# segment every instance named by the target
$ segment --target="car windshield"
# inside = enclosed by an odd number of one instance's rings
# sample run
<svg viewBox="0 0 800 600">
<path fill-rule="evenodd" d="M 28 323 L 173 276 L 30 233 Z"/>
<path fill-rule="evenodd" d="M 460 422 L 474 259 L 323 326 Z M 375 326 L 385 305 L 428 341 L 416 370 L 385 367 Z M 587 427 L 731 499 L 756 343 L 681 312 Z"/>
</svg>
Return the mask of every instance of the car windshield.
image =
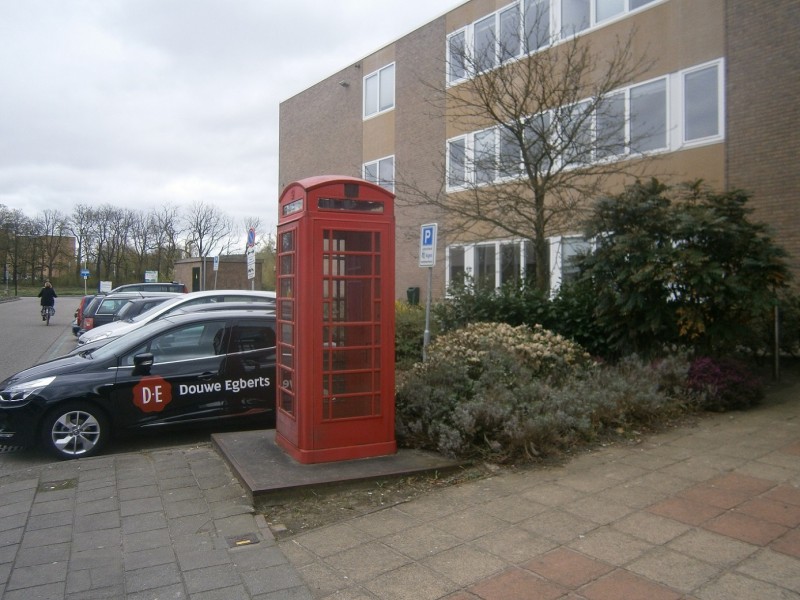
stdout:
<svg viewBox="0 0 800 600">
<path fill-rule="evenodd" d="M 164 327 L 162 320 L 157 320 L 132 331 L 123 336 L 118 337 L 99 347 L 80 354 L 86 358 L 101 360 L 108 359 L 112 357 L 119 357 L 129 349 L 134 347 Z"/>
</svg>

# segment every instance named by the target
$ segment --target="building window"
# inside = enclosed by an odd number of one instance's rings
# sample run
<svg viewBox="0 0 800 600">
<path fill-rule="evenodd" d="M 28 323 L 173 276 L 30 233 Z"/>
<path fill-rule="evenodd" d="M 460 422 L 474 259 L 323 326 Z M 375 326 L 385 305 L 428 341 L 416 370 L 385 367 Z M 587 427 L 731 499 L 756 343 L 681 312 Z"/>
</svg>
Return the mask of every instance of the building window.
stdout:
<svg viewBox="0 0 800 600">
<path fill-rule="evenodd" d="M 690 142 L 718 136 L 721 130 L 720 116 L 721 108 L 719 77 L 719 65 L 715 64 L 684 73 L 683 82 L 684 142 Z"/>
<path fill-rule="evenodd" d="M 591 23 L 591 15 L 590 0 L 561 0 L 561 27 L 562 37 L 568 37 L 588 28 Z"/>
<path fill-rule="evenodd" d="M 527 148 L 525 157 L 537 173 L 547 173 L 553 160 L 559 168 L 579 167 L 596 161 L 621 159 L 637 154 L 680 149 L 686 143 L 714 143 L 723 138 L 723 69 L 721 60 L 613 92 L 596 105 L 591 113 L 588 101 L 565 107 L 560 107 L 528 118 L 523 130 L 523 141 L 518 140 L 506 126 L 499 126 L 467 134 L 448 141 L 448 189 L 454 191 L 470 184 L 485 185 L 519 177 L 522 173 L 522 142 Z"/>
<path fill-rule="evenodd" d="M 474 134 L 474 164 L 475 180 L 477 184 L 492 183 L 496 178 L 496 154 L 495 139 L 496 141 L 495 129 L 488 129 Z"/>
<path fill-rule="evenodd" d="M 521 265 L 521 254 L 519 242 L 506 242 L 500 244 L 500 285 L 518 282 L 522 276 Z"/>
<path fill-rule="evenodd" d="M 625 11 L 625 6 L 626 0 L 595 0 L 595 21 L 598 22 L 614 17 L 621 14 Z"/>
<path fill-rule="evenodd" d="M 578 259 L 591 250 L 591 244 L 582 237 L 566 237 L 561 239 L 560 244 L 560 281 L 561 285 L 574 281 L 579 274 Z"/>
<path fill-rule="evenodd" d="M 495 244 L 480 244 L 475 249 L 475 284 L 480 289 L 494 289 L 497 287 L 496 276 L 496 248 Z"/>
<path fill-rule="evenodd" d="M 666 79 L 660 79 L 630 88 L 630 144 L 632 152 L 640 153 L 667 148 L 667 90 Z"/>
<path fill-rule="evenodd" d="M 466 136 L 448 141 L 447 166 L 447 173 L 448 187 L 453 188 L 462 187 L 467 184 L 466 174 L 467 176 L 466 165 Z"/>
<path fill-rule="evenodd" d="M 450 246 L 447 251 L 448 261 L 448 285 L 460 285 L 464 283 L 466 274 L 465 267 L 465 248 L 462 246 Z"/>
<path fill-rule="evenodd" d="M 499 27 L 500 33 L 498 39 L 498 51 L 501 62 L 505 62 L 519 56 L 521 49 L 520 24 L 520 10 L 518 5 L 515 4 L 499 12 Z"/>
<path fill-rule="evenodd" d="M 452 82 L 464 79 L 467 75 L 466 52 L 466 30 L 461 30 L 450 35 L 448 39 L 448 81 Z"/>
<path fill-rule="evenodd" d="M 475 67 L 478 72 L 489 70 L 497 65 L 497 61 L 496 42 L 497 38 L 495 28 L 495 14 L 474 23 L 474 57 Z"/>
<path fill-rule="evenodd" d="M 532 52 L 541 48 L 549 44 L 551 39 L 550 32 L 550 0 L 525 0 L 524 5 L 524 13 L 523 17 L 526 52 Z"/>
<path fill-rule="evenodd" d="M 625 93 L 617 93 L 607 97 L 598 110 L 596 116 L 596 130 L 595 151 L 596 159 L 600 160 L 623 155 L 626 149 L 626 138 Z"/>
<path fill-rule="evenodd" d="M 369 117 L 374 115 L 394 108 L 395 96 L 395 65 L 391 64 L 364 77 L 364 118 Z"/>
<path fill-rule="evenodd" d="M 367 181 L 377 184 L 394 193 L 394 156 L 384 158 L 363 164 L 363 178 Z"/>
</svg>

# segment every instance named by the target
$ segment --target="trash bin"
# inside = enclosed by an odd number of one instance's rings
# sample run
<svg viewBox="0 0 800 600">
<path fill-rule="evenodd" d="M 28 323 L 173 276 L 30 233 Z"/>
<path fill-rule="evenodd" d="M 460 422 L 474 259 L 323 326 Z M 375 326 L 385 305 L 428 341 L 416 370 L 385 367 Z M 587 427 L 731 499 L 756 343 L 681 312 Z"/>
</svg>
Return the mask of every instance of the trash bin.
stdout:
<svg viewBox="0 0 800 600">
<path fill-rule="evenodd" d="M 407 290 L 407 300 L 410 305 L 418 305 L 420 300 L 420 287 L 408 287 Z"/>
</svg>

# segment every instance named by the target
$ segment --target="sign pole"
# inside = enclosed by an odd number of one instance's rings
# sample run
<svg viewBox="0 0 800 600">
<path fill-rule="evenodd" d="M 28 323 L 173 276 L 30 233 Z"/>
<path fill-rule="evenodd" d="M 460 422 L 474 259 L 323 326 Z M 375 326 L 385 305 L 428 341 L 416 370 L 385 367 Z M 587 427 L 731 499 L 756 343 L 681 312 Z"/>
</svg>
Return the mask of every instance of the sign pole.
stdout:
<svg viewBox="0 0 800 600">
<path fill-rule="evenodd" d="M 428 267 L 428 275 L 426 301 L 426 305 L 425 328 L 423 340 L 423 362 L 427 360 L 427 347 L 430 341 L 430 316 L 432 300 L 432 289 L 433 271 L 436 261 L 437 237 L 438 223 L 429 223 L 421 226 L 420 247 L 420 262 L 419 267 Z"/>
</svg>

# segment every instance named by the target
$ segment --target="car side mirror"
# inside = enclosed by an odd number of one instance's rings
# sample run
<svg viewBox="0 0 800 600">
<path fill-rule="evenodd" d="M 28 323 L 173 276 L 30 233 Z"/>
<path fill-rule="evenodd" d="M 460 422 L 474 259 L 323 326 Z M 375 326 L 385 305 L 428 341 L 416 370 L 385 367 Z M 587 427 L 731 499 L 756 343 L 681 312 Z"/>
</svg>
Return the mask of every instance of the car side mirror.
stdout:
<svg viewBox="0 0 800 600">
<path fill-rule="evenodd" d="M 145 374 L 149 373 L 150 369 L 154 363 L 154 355 L 151 353 L 143 353 L 134 356 L 134 374 L 142 373 Z"/>
</svg>

